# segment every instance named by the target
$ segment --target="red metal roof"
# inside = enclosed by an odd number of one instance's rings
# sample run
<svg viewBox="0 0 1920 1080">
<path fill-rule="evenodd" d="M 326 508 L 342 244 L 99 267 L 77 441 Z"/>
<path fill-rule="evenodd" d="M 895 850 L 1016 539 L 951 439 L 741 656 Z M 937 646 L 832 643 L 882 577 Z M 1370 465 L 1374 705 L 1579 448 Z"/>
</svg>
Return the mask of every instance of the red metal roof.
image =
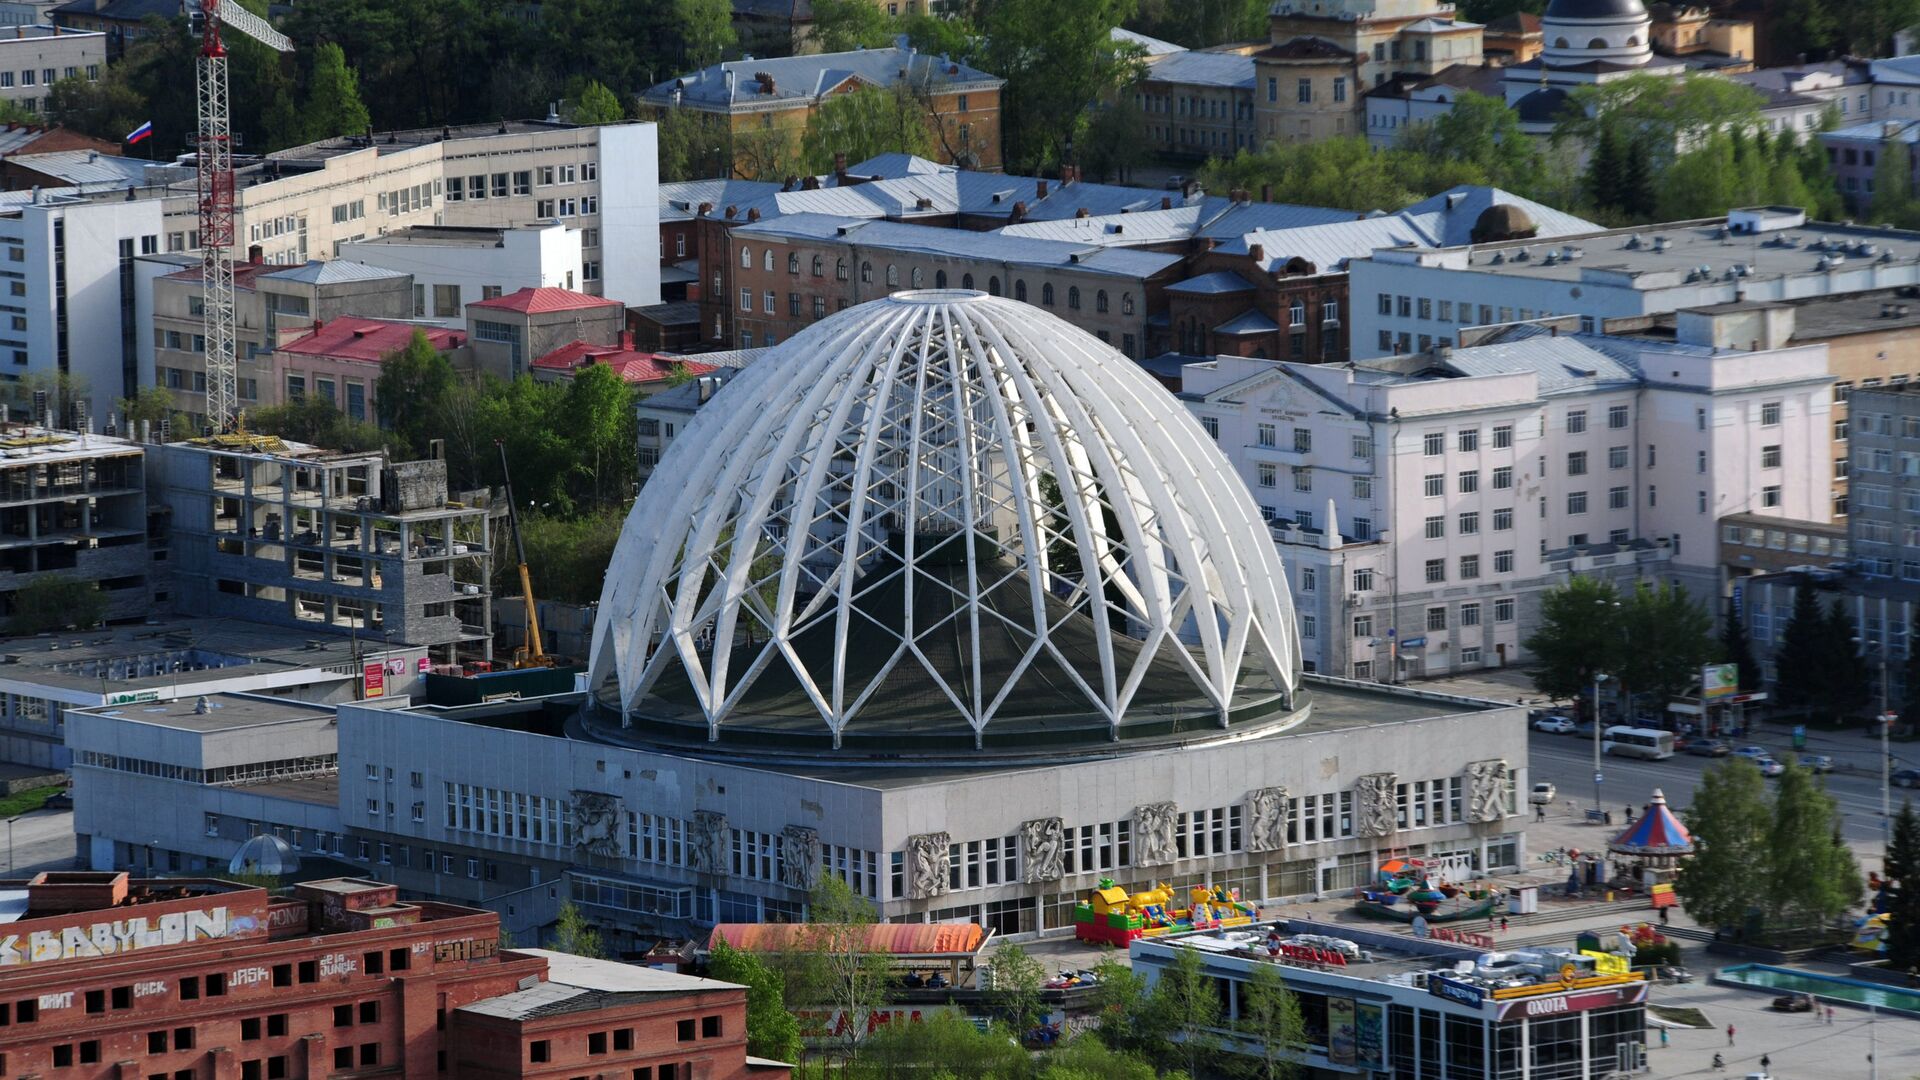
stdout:
<svg viewBox="0 0 1920 1080">
<path fill-rule="evenodd" d="M 464 344 L 467 338 L 463 332 L 408 323 L 347 316 L 316 324 L 313 332 L 281 346 L 279 352 L 378 363 L 387 355 L 405 348 L 416 330 L 423 332 L 438 351 L 444 352 Z"/>
<path fill-rule="evenodd" d="M 985 930 L 978 924 L 874 923 L 855 928 L 864 938 L 863 951 L 882 952 L 897 956 L 928 957 L 941 956 L 960 957 L 976 953 L 985 941 Z M 719 924 L 714 928 L 712 940 L 723 940 L 732 947 L 750 952 L 780 952 L 806 940 L 805 935 L 820 928 L 803 924 L 756 923 L 752 924 Z"/>
<path fill-rule="evenodd" d="M 661 358 L 625 345 L 604 346 L 575 341 L 533 360 L 533 367 L 571 373 L 588 363 L 606 364 L 625 381 L 632 383 L 648 383 L 667 379 L 679 366 L 691 375 L 705 374 L 714 370 L 714 366 L 675 358 Z"/>
<path fill-rule="evenodd" d="M 495 310 L 505 310 L 525 314 L 531 314 L 620 305 L 619 301 L 554 287 L 522 288 L 514 293 L 471 303 L 468 307 Z"/>
</svg>

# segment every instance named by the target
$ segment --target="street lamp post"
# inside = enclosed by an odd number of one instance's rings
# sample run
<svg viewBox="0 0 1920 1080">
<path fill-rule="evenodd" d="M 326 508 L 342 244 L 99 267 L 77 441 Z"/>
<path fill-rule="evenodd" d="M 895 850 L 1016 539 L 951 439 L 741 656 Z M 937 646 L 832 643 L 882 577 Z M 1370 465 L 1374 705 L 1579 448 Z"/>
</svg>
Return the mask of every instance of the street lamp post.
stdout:
<svg viewBox="0 0 1920 1080">
<path fill-rule="evenodd" d="M 1883 843 L 1891 844 L 1891 768 L 1890 731 L 1894 718 L 1890 705 L 1888 650 L 1885 643 L 1873 643 L 1857 637 L 1851 640 L 1864 651 L 1869 644 L 1874 645 L 1878 658 L 1880 670 L 1880 708 L 1876 719 L 1881 745 L 1881 812 Z"/>
<path fill-rule="evenodd" d="M 1601 761 L 1600 686 L 1608 677 L 1605 673 L 1596 673 L 1593 680 L 1593 749 L 1594 807 L 1597 813 L 1601 810 L 1601 785 L 1603 777 Z"/>
<path fill-rule="evenodd" d="M 7 818 L 6 823 L 8 827 L 8 841 L 7 870 L 8 876 L 12 877 L 14 869 L 13 827 L 19 816 Z"/>
</svg>

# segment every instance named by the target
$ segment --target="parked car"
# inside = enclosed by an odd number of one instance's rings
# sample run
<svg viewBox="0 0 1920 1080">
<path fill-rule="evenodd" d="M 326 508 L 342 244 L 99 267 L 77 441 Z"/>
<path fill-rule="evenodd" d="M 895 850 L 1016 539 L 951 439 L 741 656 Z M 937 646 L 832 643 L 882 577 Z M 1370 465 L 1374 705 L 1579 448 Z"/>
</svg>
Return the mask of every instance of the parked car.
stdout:
<svg viewBox="0 0 1920 1080">
<path fill-rule="evenodd" d="M 1788 1012 L 1812 1012 L 1815 1006 L 1813 996 L 1802 993 L 1779 996 L 1773 999 L 1771 1006 L 1774 1010 Z"/>
<path fill-rule="evenodd" d="M 49 810 L 73 810 L 73 801 L 70 789 L 63 789 L 50 796 L 43 802 L 42 807 Z"/>
<path fill-rule="evenodd" d="M 1556 786 L 1549 782 L 1538 782 L 1533 785 L 1529 798 L 1530 803 L 1537 805 L 1551 805 L 1555 800 L 1557 792 Z"/>
<path fill-rule="evenodd" d="M 1834 759 L 1827 755 L 1806 755 L 1799 758 L 1799 763 L 1815 773 L 1831 773 L 1835 767 Z"/>
<path fill-rule="evenodd" d="M 1575 724 L 1567 717 L 1555 715 L 1545 715 L 1534 721 L 1533 726 L 1536 730 L 1548 733 L 1559 734 L 1571 734 L 1575 729 Z"/>
<path fill-rule="evenodd" d="M 1765 757 L 1754 760 L 1754 764 L 1760 769 L 1764 777 L 1776 777 L 1783 774 L 1786 770 L 1784 765 L 1772 757 Z"/>
<path fill-rule="evenodd" d="M 1920 769 L 1904 768 L 1891 772 L 1890 781 L 1893 785 L 1910 788 L 1920 787 Z"/>
<path fill-rule="evenodd" d="M 1756 761 L 1760 759 L 1771 757 L 1771 752 L 1765 748 L 1757 745 L 1746 745 L 1733 750 L 1733 755 Z"/>
<path fill-rule="evenodd" d="M 1714 757 L 1725 757 L 1732 753 L 1732 747 L 1723 740 L 1696 737 L 1688 742 L 1685 748 L 1685 752 L 1692 755 Z"/>
</svg>

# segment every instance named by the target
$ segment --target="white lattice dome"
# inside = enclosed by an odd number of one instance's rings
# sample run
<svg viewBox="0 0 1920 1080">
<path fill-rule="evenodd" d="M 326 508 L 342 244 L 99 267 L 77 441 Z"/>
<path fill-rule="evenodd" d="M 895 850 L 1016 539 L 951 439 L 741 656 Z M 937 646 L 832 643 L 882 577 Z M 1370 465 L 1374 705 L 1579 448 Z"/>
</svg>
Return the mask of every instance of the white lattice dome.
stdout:
<svg viewBox="0 0 1920 1080">
<path fill-rule="evenodd" d="M 1293 722 L 1300 665 L 1296 625 L 1279 556 L 1256 507 L 1220 451 L 1179 403 L 1134 363 L 1095 338 L 1032 306 L 970 291 L 901 292 L 838 314 L 797 335 L 743 371 L 682 431 L 654 472 L 626 520 L 602 590 L 588 679 L 597 701 L 635 736 L 795 752 L 919 754 L 1138 743 Z"/>
</svg>

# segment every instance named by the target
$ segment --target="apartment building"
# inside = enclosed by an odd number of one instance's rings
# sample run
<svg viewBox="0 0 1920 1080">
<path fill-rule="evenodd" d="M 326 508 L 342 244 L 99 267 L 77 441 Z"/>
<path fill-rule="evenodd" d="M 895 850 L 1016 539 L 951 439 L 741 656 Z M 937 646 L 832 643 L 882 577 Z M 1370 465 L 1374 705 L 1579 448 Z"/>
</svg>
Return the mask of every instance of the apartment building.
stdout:
<svg viewBox="0 0 1920 1080">
<path fill-rule="evenodd" d="M 284 380 L 275 370 L 274 350 L 291 337 L 310 331 L 316 322 L 330 322 L 345 316 L 404 318 L 413 313 L 413 279 L 406 274 L 342 260 L 283 267 L 251 260 L 235 267 L 237 390 L 242 409 L 277 404 L 285 399 Z M 170 390 L 174 406 L 189 417 L 195 434 L 205 425 L 206 387 L 202 269 L 197 258 L 161 255 L 142 260 L 162 268 L 188 263 L 184 268 L 146 277 L 150 316 L 152 384 Z"/>
<path fill-rule="evenodd" d="M 564 224 L 548 212 L 542 222 L 521 226 L 411 226 L 342 245 L 338 259 L 410 275 L 414 284 L 413 317 L 434 320 L 445 326 L 463 326 L 467 304 L 529 287 L 579 290 L 583 273 L 582 230 Z M 553 200 L 540 200 L 538 207 L 550 211 Z"/>
<path fill-rule="evenodd" d="M 1255 61 L 1242 51 L 1190 51 L 1184 49 L 1147 58 L 1146 74 L 1134 86 L 1135 104 L 1145 115 L 1150 147 L 1160 152 L 1198 157 L 1228 156 L 1242 148 L 1256 148 L 1262 143 L 1254 121 Z"/>
<path fill-rule="evenodd" d="M 1260 141 L 1310 141 L 1363 131 L 1365 91 L 1401 76 L 1430 76 L 1456 63 L 1480 64 L 1484 27 L 1457 18 L 1454 5 L 1434 0 L 1332 0 L 1310 3 L 1283 0 L 1270 10 L 1269 47 L 1255 54 L 1254 120 Z"/>
<path fill-rule="evenodd" d="M 735 343 L 740 349 L 776 345 L 835 311 L 900 290 L 959 288 L 1003 295 L 1050 310 L 1137 360 L 1146 358 L 1150 315 L 1164 310 L 1164 288 L 1178 278 L 1183 259 L 1177 255 L 1120 248 L 1090 248 L 1063 242 L 987 234 L 884 221 L 852 221 L 821 214 L 795 214 L 735 227 L 727 235 L 733 267 Z"/>
<path fill-rule="evenodd" d="M 375 422 L 378 417 L 377 387 L 384 359 L 408 347 L 415 333 L 424 334 L 430 345 L 458 368 L 468 367 L 465 332 L 417 322 L 341 316 L 328 320 L 316 320 L 308 333 L 283 341 L 267 359 L 272 375 L 261 385 L 271 394 L 267 404 L 291 402 L 311 395 L 332 404 L 353 421 Z"/>
<path fill-rule="evenodd" d="M 830 96 L 864 86 L 887 88 L 904 87 L 921 104 L 936 155 L 943 162 L 994 172 L 1001 168 L 1000 95 L 1005 80 L 945 57 L 922 54 L 910 46 L 727 61 L 654 85 L 640 95 L 642 104 L 654 110 L 685 109 L 725 119 L 737 168 L 751 176 L 775 156 L 766 144 L 773 139 L 789 161 L 815 109 Z"/>
<path fill-rule="evenodd" d="M 28 112 L 41 112 L 54 83 L 64 79 L 83 79 L 90 82 L 99 80 L 107 60 L 107 35 L 103 32 L 66 29 L 58 25 L 18 25 L 10 27 L 0 26 L 0 99 L 13 103 Z"/>
<path fill-rule="evenodd" d="M 1464 346 L 1351 365 L 1311 365 L 1222 357 L 1183 369 L 1183 397 L 1238 470 L 1271 524 L 1290 571 L 1305 653 L 1315 670 L 1360 679 L 1394 679 L 1522 662 L 1542 591 L 1573 573 L 1677 583 L 1708 604 L 1720 594 L 1720 519 L 1733 515 L 1822 522 L 1828 505 L 1826 442 L 1832 383 L 1821 344 L 1736 351 L 1712 347 L 1719 317 L 1687 317 L 1677 341 L 1579 334 L 1577 318 L 1475 331 Z"/>
<path fill-rule="evenodd" d="M 147 447 L 151 495 L 169 511 L 176 610 L 184 614 L 243 618 L 370 640 L 427 646 L 438 663 L 491 658 L 491 532 L 486 508 L 449 499 L 444 461 L 389 462 L 383 454 L 335 452 L 262 436 L 234 435 Z"/>
</svg>

